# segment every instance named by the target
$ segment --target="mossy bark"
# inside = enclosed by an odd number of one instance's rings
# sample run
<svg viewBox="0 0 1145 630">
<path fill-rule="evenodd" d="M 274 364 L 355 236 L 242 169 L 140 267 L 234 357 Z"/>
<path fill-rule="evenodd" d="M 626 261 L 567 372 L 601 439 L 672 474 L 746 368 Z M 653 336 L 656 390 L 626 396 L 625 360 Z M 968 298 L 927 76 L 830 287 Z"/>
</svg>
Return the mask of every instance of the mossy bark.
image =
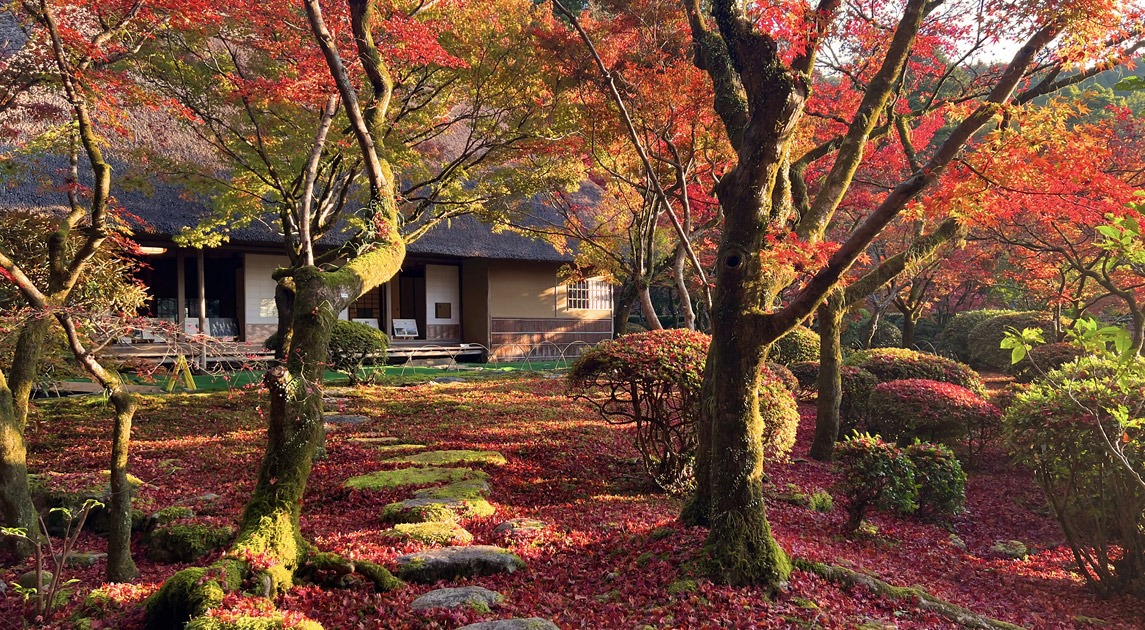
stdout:
<svg viewBox="0 0 1145 630">
<path fill-rule="evenodd" d="M 134 488 L 128 478 L 128 455 L 132 422 L 136 407 L 134 398 L 121 383 L 119 388 L 111 393 L 110 401 L 115 411 L 110 472 L 110 487 L 111 495 L 109 509 L 110 527 L 108 543 L 108 562 L 106 575 L 108 582 L 128 582 L 140 576 L 131 554 L 132 512 L 131 506 Z"/>
<path fill-rule="evenodd" d="M 820 339 L 820 363 L 817 381 L 817 402 L 815 432 L 810 454 L 812 458 L 822 461 L 832 460 L 834 446 L 839 436 L 841 421 L 840 413 L 842 396 L 841 369 L 842 365 L 841 330 L 842 318 L 845 311 L 842 302 L 842 297 L 837 291 L 817 308 Z"/>
</svg>

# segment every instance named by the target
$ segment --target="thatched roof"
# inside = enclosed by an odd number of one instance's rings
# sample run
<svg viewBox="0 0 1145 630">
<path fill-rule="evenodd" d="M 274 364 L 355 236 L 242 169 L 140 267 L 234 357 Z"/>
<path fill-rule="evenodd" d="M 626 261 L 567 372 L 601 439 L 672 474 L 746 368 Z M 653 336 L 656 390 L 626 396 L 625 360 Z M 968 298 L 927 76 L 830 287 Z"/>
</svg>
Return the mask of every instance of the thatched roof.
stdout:
<svg viewBox="0 0 1145 630">
<path fill-rule="evenodd" d="M 547 243 L 509 231 L 499 231 L 471 216 L 461 216 L 439 225 L 408 247 L 411 254 L 475 258 L 562 262 L 570 261 L 572 256 L 559 252 Z M 112 195 L 128 214 L 134 230 L 141 240 L 168 240 L 186 227 L 198 225 L 210 216 L 209 201 L 182 187 L 159 178 L 151 178 L 139 185 L 125 185 L 123 179 L 113 179 Z M 68 202 L 62 184 L 68 163 L 62 155 L 38 157 L 34 162 L 9 167 L 0 172 L 0 212 L 19 211 L 62 211 Z M 269 213 L 266 218 L 229 230 L 229 240 L 232 245 L 280 246 L 283 238 L 275 216 Z M 349 235 L 343 231 L 326 235 L 319 245 L 336 246 L 345 242 Z M 539 203 L 533 203 L 529 215 L 545 215 L 553 212 Z M 126 165 L 116 165 L 115 172 L 120 173 L 127 171 Z"/>
</svg>

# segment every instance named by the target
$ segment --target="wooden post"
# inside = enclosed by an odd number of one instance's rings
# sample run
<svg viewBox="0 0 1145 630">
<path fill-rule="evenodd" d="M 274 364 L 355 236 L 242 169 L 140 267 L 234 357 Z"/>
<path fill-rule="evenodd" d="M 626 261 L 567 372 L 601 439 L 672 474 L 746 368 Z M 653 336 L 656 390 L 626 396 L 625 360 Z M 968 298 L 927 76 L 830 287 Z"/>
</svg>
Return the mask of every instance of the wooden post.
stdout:
<svg viewBox="0 0 1145 630">
<path fill-rule="evenodd" d="M 185 332 L 185 325 L 187 316 L 186 301 L 186 289 L 185 266 L 184 254 L 180 248 L 175 248 L 176 259 L 177 287 L 176 323 L 180 335 Z"/>
<path fill-rule="evenodd" d="M 198 249 L 197 254 L 198 288 L 199 328 L 201 343 L 200 364 L 201 368 L 205 371 L 207 367 L 207 345 L 206 336 L 209 332 L 207 322 L 206 307 L 205 284 L 205 257 L 203 249 Z"/>
</svg>

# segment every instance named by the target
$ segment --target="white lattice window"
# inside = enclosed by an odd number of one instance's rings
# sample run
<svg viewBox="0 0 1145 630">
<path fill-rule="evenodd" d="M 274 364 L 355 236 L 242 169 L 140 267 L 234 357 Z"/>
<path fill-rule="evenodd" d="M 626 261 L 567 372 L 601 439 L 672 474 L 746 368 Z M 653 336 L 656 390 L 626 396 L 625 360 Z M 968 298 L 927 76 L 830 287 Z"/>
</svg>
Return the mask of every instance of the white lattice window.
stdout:
<svg viewBox="0 0 1145 630">
<path fill-rule="evenodd" d="M 596 278 L 567 284 L 566 286 L 567 306 L 568 310 L 610 310 L 612 305 L 612 286 Z"/>
</svg>

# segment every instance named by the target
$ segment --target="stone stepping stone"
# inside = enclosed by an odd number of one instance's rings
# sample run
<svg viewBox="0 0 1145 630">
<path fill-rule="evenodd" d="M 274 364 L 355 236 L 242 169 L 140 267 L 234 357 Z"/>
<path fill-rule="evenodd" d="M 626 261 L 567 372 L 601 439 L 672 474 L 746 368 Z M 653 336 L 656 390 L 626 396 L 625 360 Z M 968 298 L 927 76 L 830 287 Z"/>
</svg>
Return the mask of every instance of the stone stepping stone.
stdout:
<svg viewBox="0 0 1145 630">
<path fill-rule="evenodd" d="M 484 499 L 450 499 L 415 498 L 389 504 L 382 509 L 381 516 L 382 522 L 392 524 L 458 521 L 463 518 L 483 517 L 495 514 L 495 508 Z"/>
<path fill-rule="evenodd" d="M 326 414 L 323 421 L 327 424 L 338 426 L 356 426 L 368 422 L 370 418 L 360 415 Z"/>
<path fill-rule="evenodd" d="M 391 529 L 382 533 L 383 536 L 403 541 L 415 541 L 428 544 L 445 545 L 462 545 L 469 544 L 473 539 L 473 535 L 455 522 L 443 522 L 405 523 L 396 525 Z"/>
<path fill-rule="evenodd" d="M 509 573 L 525 568 L 525 563 L 516 555 L 500 547 L 482 545 L 450 547 L 402 555 L 397 558 L 397 575 L 404 580 L 419 583 L 430 583 L 440 580 Z"/>
<path fill-rule="evenodd" d="M 397 444 L 401 439 L 393 436 L 356 436 L 347 438 L 346 441 L 351 442 L 365 444 Z"/>
<path fill-rule="evenodd" d="M 446 465 L 463 463 L 482 464 L 501 466 L 506 464 L 507 460 L 500 452 L 492 451 L 455 450 L 446 450 L 442 451 L 430 451 L 407 456 L 388 459 L 382 463 L 407 464 Z"/>
<path fill-rule="evenodd" d="M 65 567 L 74 568 L 84 568 L 93 566 L 106 559 L 108 554 L 100 552 L 76 552 L 72 551 L 66 558 L 63 563 Z M 59 560 L 59 554 L 55 558 Z"/>
<path fill-rule="evenodd" d="M 411 608 L 415 610 L 424 610 L 440 608 L 454 608 L 465 607 L 472 608 L 481 612 L 487 612 L 504 601 L 504 597 L 500 593 L 478 586 L 469 586 L 456 588 L 445 588 L 431 591 L 415 599 L 411 604 Z"/>
<path fill-rule="evenodd" d="M 488 621 L 470 624 L 457 629 L 459 630 L 559 630 L 559 627 L 550 621 L 542 618 L 535 617 L 531 618 L 518 618 Z"/>
<path fill-rule="evenodd" d="M 384 444 L 376 446 L 374 450 L 379 453 L 384 454 L 403 451 L 421 450 L 426 448 L 426 445 L 414 444 L 392 443 L 394 444 Z"/>
<path fill-rule="evenodd" d="M 415 498 L 444 499 L 479 499 L 488 495 L 490 488 L 488 482 L 481 477 L 453 482 L 447 485 L 416 490 L 414 494 Z"/>
<path fill-rule="evenodd" d="M 343 397 L 323 397 L 323 405 L 329 405 L 334 406 L 351 402 L 351 399 Z"/>
<path fill-rule="evenodd" d="M 495 527 L 494 533 L 511 536 L 524 533 L 532 533 L 544 529 L 545 523 L 539 520 L 527 518 L 515 518 L 501 523 Z"/>
<path fill-rule="evenodd" d="M 425 467 L 423 468 L 407 468 L 395 470 L 378 471 L 365 475 L 353 477 L 344 482 L 343 487 L 348 489 L 371 490 L 387 489 L 408 486 L 422 486 L 432 484 L 449 483 L 471 479 L 487 479 L 488 475 L 482 471 L 465 468 L 447 468 Z"/>
</svg>

